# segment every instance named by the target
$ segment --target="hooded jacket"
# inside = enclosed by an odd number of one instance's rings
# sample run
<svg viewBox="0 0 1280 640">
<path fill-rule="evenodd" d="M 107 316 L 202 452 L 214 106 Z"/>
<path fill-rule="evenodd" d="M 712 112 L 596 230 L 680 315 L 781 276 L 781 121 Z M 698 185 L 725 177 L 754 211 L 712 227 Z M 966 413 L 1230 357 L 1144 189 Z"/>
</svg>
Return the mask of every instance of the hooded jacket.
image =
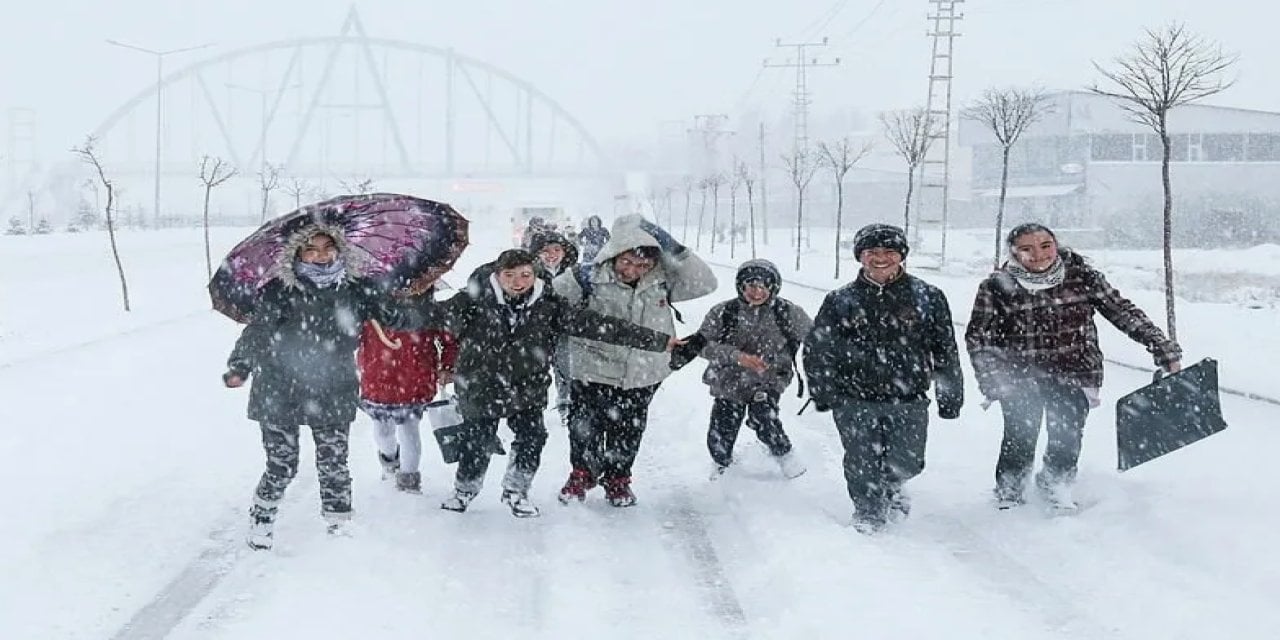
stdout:
<svg viewBox="0 0 1280 640">
<path fill-rule="evenodd" d="M 619 255 L 637 247 L 660 247 L 658 240 L 640 227 L 643 217 L 635 215 L 620 218 L 615 222 L 610 239 L 601 250 L 587 276 L 591 285 L 588 308 L 603 315 L 617 318 L 670 335 L 676 334 L 670 303 L 694 299 L 713 292 L 717 285 L 715 276 L 706 263 L 684 247 L 663 253 L 656 266 L 632 286 L 617 280 L 612 261 Z M 630 389 L 651 386 L 662 382 L 671 371 L 669 354 L 648 352 L 589 339 L 576 337 L 570 339 L 570 375 L 572 379 Z M 582 304 L 583 291 L 574 272 L 567 272 L 554 279 L 555 290 L 575 305 Z"/>
<path fill-rule="evenodd" d="M 610 232 L 603 226 L 599 216 L 593 215 L 587 218 L 585 226 L 578 234 L 578 242 L 582 249 L 584 260 L 592 262 L 599 252 L 610 239 Z"/>
<path fill-rule="evenodd" d="M 349 259 L 351 254 L 339 229 L 309 227 L 292 236 L 286 248 L 290 257 L 296 255 L 296 248 L 320 231 L 334 238 L 340 256 L 347 264 L 347 278 L 333 286 L 319 287 L 294 273 L 292 259 L 278 262 L 276 275 L 261 292 L 257 304 L 227 363 L 229 374 L 248 380 L 251 386 L 247 414 L 250 420 L 278 424 L 334 425 L 353 422 L 358 398 L 358 379 L 355 356 L 363 323 L 374 318 L 391 327 L 401 316 L 386 304 L 386 298 L 368 282 L 355 276 Z"/>
<path fill-rule="evenodd" d="M 761 269 L 770 272 L 779 286 L 765 303 L 753 307 L 740 297 L 715 305 L 705 317 L 698 334 L 708 341 L 700 354 L 710 362 L 703 375 L 703 382 L 709 386 L 712 397 L 744 402 L 750 402 L 759 391 L 780 395 L 792 381 L 794 354 L 787 350 L 789 340 L 799 346 L 811 328 L 812 321 L 806 312 L 797 305 L 776 295 L 782 280 L 777 268 L 771 261 L 760 259 L 745 262 L 737 269 L 740 275 L 746 270 Z M 743 354 L 759 355 L 769 366 L 765 372 L 759 373 L 741 366 L 737 360 Z M 732 332 L 724 335 L 723 322 L 726 308 L 732 306 L 738 310 Z M 789 334 L 785 334 L 778 321 L 779 313 L 786 314 Z"/>
<path fill-rule="evenodd" d="M 548 269 L 539 262 L 539 272 L 549 282 L 557 276 L 576 267 L 579 259 L 578 247 L 573 244 L 560 232 L 552 230 L 537 232 L 531 240 L 529 251 L 537 256 L 548 244 L 558 244 L 564 249 L 565 255 L 557 268 L 553 271 Z"/>
<path fill-rule="evenodd" d="M 497 283 L 494 265 L 490 263 L 479 268 L 471 276 L 466 290 L 458 293 L 446 303 L 446 324 L 458 340 L 459 349 L 454 378 L 461 413 L 464 418 L 506 418 L 518 412 L 546 408 L 551 377 L 549 370 L 556 343 L 563 335 L 594 336 L 607 341 L 625 344 L 641 353 L 664 353 L 669 335 L 579 308 L 558 295 L 541 279 L 535 279 L 533 290 L 520 300 L 509 301 Z"/>
</svg>

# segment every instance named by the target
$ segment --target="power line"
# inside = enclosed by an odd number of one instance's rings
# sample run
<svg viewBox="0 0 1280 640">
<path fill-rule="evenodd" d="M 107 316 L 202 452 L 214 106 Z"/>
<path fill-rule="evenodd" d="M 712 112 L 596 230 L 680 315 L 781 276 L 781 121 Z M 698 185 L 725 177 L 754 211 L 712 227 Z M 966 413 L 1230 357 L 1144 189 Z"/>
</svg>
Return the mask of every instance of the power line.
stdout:
<svg viewBox="0 0 1280 640">
<path fill-rule="evenodd" d="M 849 0 L 839 0 L 816 18 L 800 32 L 800 38 L 805 38 L 814 33 L 819 33 L 825 30 L 846 7 L 848 4 Z"/>
</svg>

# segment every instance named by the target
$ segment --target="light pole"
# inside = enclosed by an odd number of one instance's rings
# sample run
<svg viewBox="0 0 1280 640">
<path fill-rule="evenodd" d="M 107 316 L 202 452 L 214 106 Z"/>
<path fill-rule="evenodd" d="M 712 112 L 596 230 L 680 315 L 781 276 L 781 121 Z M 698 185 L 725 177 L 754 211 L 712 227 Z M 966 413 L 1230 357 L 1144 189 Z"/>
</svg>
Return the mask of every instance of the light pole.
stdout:
<svg viewBox="0 0 1280 640">
<path fill-rule="evenodd" d="M 155 172 L 154 183 L 154 213 L 155 227 L 159 227 L 160 213 L 161 171 L 162 149 L 162 102 L 163 60 L 165 56 L 180 53 L 211 47 L 215 43 L 208 43 L 198 46 L 159 51 L 128 44 L 107 38 L 106 42 L 112 45 L 145 53 L 155 56 L 156 60 L 156 119 L 154 168 Z"/>
</svg>

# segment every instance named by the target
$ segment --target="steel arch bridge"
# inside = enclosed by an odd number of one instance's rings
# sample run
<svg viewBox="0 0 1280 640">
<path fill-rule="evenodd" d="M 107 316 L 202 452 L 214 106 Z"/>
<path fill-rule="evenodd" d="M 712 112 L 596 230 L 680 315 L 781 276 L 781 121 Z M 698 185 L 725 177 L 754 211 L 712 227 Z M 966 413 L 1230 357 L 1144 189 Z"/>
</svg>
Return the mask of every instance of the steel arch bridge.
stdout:
<svg viewBox="0 0 1280 640">
<path fill-rule="evenodd" d="M 168 74 L 112 112 L 93 134 L 103 157 L 116 175 L 135 178 L 155 175 L 156 92 L 161 98 L 161 177 L 192 179 L 199 160 L 206 155 L 225 158 L 244 175 L 255 175 L 267 165 L 279 167 L 283 174 L 316 182 L 373 179 L 422 179 L 587 178 L 604 174 L 606 162 L 598 142 L 567 110 L 532 84 L 490 64 L 450 50 L 412 42 L 368 37 L 354 8 L 350 11 L 338 36 L 296 38 L 246 47 L 209 58 Z"/>
</svg>

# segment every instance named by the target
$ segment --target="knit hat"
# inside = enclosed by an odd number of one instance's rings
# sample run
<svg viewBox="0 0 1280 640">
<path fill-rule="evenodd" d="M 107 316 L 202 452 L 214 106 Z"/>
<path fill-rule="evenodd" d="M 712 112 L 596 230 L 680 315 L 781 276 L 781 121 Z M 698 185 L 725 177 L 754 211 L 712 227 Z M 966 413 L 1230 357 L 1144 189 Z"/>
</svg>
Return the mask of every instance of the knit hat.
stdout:
<svg viewBox="0 0 1280 640">
<path fill-rule="evenodd" d="M 909 250 L 905 233 L 901 228 L 887 224 L 877 223 L 868 225 L 859 230 L 855 236 L 854 245 L 855 259 L 859 259 L 864 250 L 876 248 L 884 248 L 896 251 L 906 258 Z"/>
<path fill-rule="evenodd" d="M 748 283 L 759 283 L 769 290 L 771 296 L 776 296 L 780 290 L 781 282 L 780 274 L 776 266 L 771 261 L 760 259 L 754 259 L 745 262 L 739 266 L 735 278 L 736 291 L 741 295 Z"/>
</svg>

